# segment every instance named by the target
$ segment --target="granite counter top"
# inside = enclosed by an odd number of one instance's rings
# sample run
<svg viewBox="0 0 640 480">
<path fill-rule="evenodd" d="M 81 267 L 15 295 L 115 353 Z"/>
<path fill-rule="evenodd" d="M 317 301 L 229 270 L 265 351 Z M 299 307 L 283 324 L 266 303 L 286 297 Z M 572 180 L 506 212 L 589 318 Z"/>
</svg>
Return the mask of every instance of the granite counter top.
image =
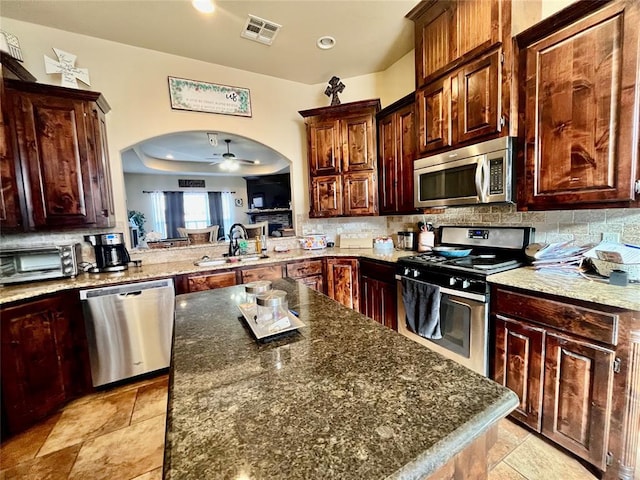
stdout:
<svg viewBox="0 0 640 480">
<path fill-rule="evenodd" d="M 487 277 L 488 281 L 495 284 L 514 287 L 537 292 L 542 292 L 595 303 L 605 305 L 640 311 L 640 284 L 630 284 L 625 287 L 616 286 L 595 279 L 591 280 L 578 276 L 573 276 L 534 269 L 533 267 L 525 267 L 495 274 Z"/>
<path fill-rule="evenodd" d="M 517 396 L 507 389 L 290 279 L 274 281 L 274 288 L 286 290 L 290 308 L 296 310 L 305 327 L 264 343 L 255 340 L 236 307 L 244 287 L 238 286 L 177 296 L 165 451 L 165 480 L 246 479 L 383 479 L 417 479 L 430 474 L 517 406 Z"/>
<path fill-rule="evenodd" d="M 175 261 L 162 263 L 144 264 L 140 267 L 131 267 L 124 272 L 95 274 L 83 273 L 72 279 L 66 279 L 38 282 L 0 287 L 0 305 L 66 290 L 81 288 L 91 288 L 101 286 L 169 277 L 177 275 L 208 271 L 223 270 L 275 263 L 338 256 L 344 256 L 375 259 L 395 263 L 400 256 L 415 255 L 412 251 L 395 251 L 386 255 L 375 254 L 373 249 L 351 249 L 329 248 L 321 250 L 312 250 L 294 249 L 284 253 L 272 252 L 268 253 L 269 258 L 265 259 L 203 267 L 194 266 L 194 262 L 199 258 L 186 261 Z M 162 255 L 161 250 L 157 255 Z"/>
</svg>

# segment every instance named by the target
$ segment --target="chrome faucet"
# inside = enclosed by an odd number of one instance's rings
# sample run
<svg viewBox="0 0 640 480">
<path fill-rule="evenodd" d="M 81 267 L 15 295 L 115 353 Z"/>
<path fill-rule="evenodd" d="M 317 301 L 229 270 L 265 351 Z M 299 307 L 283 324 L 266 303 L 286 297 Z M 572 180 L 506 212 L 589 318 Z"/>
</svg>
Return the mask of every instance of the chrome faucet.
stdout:
<svg viewBox="0 0 640 480">
<path fill-rule="evenodd" d="M 238 242 L 238 238 L 247 239 L 247 232 L 244 226 L 240 223 L 236 223 L 231 226 L 229 233 L 229 256 L 233 256 L 237 255 L 240 249 Z"/>
</svg>

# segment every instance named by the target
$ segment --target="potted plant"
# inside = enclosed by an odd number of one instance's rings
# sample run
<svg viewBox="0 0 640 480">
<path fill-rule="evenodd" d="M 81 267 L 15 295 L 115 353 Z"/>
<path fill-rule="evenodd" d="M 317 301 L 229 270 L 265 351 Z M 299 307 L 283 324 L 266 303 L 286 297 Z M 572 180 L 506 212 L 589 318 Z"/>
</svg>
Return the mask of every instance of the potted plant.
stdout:
<svg viewBox="0 0 640 480">
<path fill-rule="evenodd" d="M 145 216 L 142 212 L 135 210 L 128 210 L 128 218 L 131 223 L 138 228 L 139 236 L 140 239 L 144 238 L 146 232 L 144 228 L 144 224 L 146 220 Z"/>
</svg>

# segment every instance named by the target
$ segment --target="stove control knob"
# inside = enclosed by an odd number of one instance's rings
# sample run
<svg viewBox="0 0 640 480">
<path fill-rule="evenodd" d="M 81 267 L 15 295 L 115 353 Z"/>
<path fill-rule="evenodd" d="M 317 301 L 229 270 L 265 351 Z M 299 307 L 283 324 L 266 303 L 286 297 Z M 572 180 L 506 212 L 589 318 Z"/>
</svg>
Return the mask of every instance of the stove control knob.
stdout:
<svg viewBox="0 0 640 480">
<path fill-rule="evenodd" d="M 414 278 L 417 278 L 420 274 L 420 273 L 417 269 L 413 269 L 412 274 Z"/>
<path fill-rule="evenodd" d="M 451 286 L 455 286 L 455 285 L 458 280 L 458 279 L 454 277 L 450 277 L 449 280 L 449 285 Z"/>
<path fill-rule="evenodd" d="M 411 271 L 408 267 L 404 267 L 403 274 L 405 276 L 409 276 L 410 271 Z"/>
<path fill-rule="evenodd" d="M 462 288 L 465 289 L 469 288 L 470 284 L 471 286 L 471 281 L 466 279 L 462 281 Z"/>
</svg>

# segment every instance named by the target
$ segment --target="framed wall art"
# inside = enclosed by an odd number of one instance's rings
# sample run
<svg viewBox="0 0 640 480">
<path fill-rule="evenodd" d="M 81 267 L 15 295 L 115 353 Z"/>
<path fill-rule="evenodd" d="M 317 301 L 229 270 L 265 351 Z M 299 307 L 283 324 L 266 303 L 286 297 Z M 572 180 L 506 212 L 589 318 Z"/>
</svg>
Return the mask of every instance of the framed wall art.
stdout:
<svg viewBox="0 0 640 480">
<path fill-rule="evenodd" d="M 209 113 L 243 116 L 252 117 L 250 95 L 250 91 L 246 88 L 223 85 L 174 77 L 168 77 L 171 108 L 177 110 L 184 110 Z"/>
</svg>

